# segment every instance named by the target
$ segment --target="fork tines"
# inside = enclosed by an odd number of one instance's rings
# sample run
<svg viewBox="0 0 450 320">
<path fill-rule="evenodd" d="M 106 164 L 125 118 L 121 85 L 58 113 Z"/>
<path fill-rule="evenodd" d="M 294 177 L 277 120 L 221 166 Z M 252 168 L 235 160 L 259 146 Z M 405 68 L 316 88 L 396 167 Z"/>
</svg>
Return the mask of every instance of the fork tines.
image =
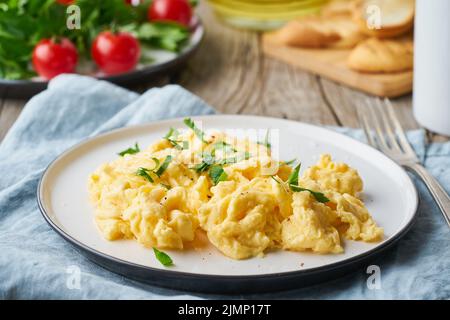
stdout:
<svg viewBox="0 0 450 320">
<path fill-rule="evenodd" d="M 406 160 L 417 162 L 418 160 L 414 151 L 408 141 L 405 133 L 396 115 L 393 107 L 388 98 L 384 99 L 384 102 L 378 98 L 374 100 L 366 99 L 364 106 L 359 106 L 357 109 L 358 116 L 361 124 L 365 132 L 369 144 L 378 149 L 397 161 Z"/>
</svg>

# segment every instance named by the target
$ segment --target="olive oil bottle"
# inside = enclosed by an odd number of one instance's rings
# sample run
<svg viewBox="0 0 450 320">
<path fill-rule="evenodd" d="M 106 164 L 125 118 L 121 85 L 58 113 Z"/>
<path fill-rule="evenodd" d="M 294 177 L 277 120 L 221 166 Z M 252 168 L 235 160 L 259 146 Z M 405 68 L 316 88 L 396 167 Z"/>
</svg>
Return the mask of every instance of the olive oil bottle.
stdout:
<svg viewBox="0 0 450 320">
<path fill-rule="evenodd" d="M 300 16 L 318 12 L 329 0 L 208 0 L 208 2 L 213 8 L 217 16 L 224 21 L 236 27 L 249 29 L 262 30 L 268 30 L 277 28 L 281 26 L 286 22 Z"/>
</svg>

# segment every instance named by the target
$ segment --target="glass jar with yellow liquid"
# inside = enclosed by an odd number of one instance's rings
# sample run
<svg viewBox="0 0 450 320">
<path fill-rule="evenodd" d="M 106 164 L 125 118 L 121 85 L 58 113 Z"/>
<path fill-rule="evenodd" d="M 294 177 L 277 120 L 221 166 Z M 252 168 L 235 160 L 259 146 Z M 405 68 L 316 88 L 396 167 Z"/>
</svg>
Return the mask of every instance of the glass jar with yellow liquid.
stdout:
<svg viewBox="0 0 450 320">
<path fill-rule="evenodd" d="M 261 30 L 268 30 L 281 27 L 284 23 L 300 16 L 317 13 L 329 0 L 207 0 L 213 8 L 217 16 L 231 25 L 242 28 Z"/>
</svg>

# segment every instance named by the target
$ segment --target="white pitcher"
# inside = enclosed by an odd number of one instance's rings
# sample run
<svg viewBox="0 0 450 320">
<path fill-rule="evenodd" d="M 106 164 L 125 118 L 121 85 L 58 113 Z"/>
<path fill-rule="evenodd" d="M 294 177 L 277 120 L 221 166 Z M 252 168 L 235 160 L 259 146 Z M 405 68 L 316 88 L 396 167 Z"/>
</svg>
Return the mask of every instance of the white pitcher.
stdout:
<svg viewBox="0 0 450 320">
<path fill-rule="evenodd" d="M 415 46 L 413 107 L 414 115 L 417 121 L 423 126 L 433 132 L 448 136 L 450 136 L 450 0 L 417 0 L 416 5 L 415 28 Z"/>
</svg>

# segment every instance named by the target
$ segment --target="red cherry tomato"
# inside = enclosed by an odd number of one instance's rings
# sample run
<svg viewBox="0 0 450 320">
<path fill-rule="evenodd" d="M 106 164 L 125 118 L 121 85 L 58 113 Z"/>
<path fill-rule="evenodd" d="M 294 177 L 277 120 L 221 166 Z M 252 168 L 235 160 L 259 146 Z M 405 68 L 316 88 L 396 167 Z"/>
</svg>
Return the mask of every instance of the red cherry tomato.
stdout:
<svg viewBox="0 0 450 320">
<path fill-rule="evenodd" d="M 74 3 L 76 1 L 74 0 L 56 0 L 56 2 L 57 2 L 64 5 L 70 5 Z"/>
<path fill-rule="evenodd" d="M 130 5 L 136 6 L 140 4 L 141 4 L 141 0 L 125 0 L 126 3 Z"/>
<path fill-rule="evenodd" d="M 121 33 L 115 34 L 109 31 L 106 31 L 99 34 L 94 41 L 92 47 L 92 57 L 100 69 L 106 74 L 111 75 L 123 73 L 134 69 L 139 60 L 141 54 L 139 42 L 131 35 L 127 33 Z"/>
<path fill-rule="evenodd" d="M 35 71 L 42 77 L 46 79 L 51 79 L 56 76 L 63 73 L 74 73 L 78 59 L 78 54 L 76 48 L 70 40 L 64 38 L 57 42 L 50 39 L 43 39 L 37 44 L 33 51 L 32 60 Z"/>
<path fill-rule="evenodd" d="M 154 0 L 149 8 L 148 15 L 148 19 L 151 21 L 170 21 L 179 23 L 186 26 L 189 26 L 192 16 L 192 9 L 188 1 L 189 0 Z"/>
</svg>

